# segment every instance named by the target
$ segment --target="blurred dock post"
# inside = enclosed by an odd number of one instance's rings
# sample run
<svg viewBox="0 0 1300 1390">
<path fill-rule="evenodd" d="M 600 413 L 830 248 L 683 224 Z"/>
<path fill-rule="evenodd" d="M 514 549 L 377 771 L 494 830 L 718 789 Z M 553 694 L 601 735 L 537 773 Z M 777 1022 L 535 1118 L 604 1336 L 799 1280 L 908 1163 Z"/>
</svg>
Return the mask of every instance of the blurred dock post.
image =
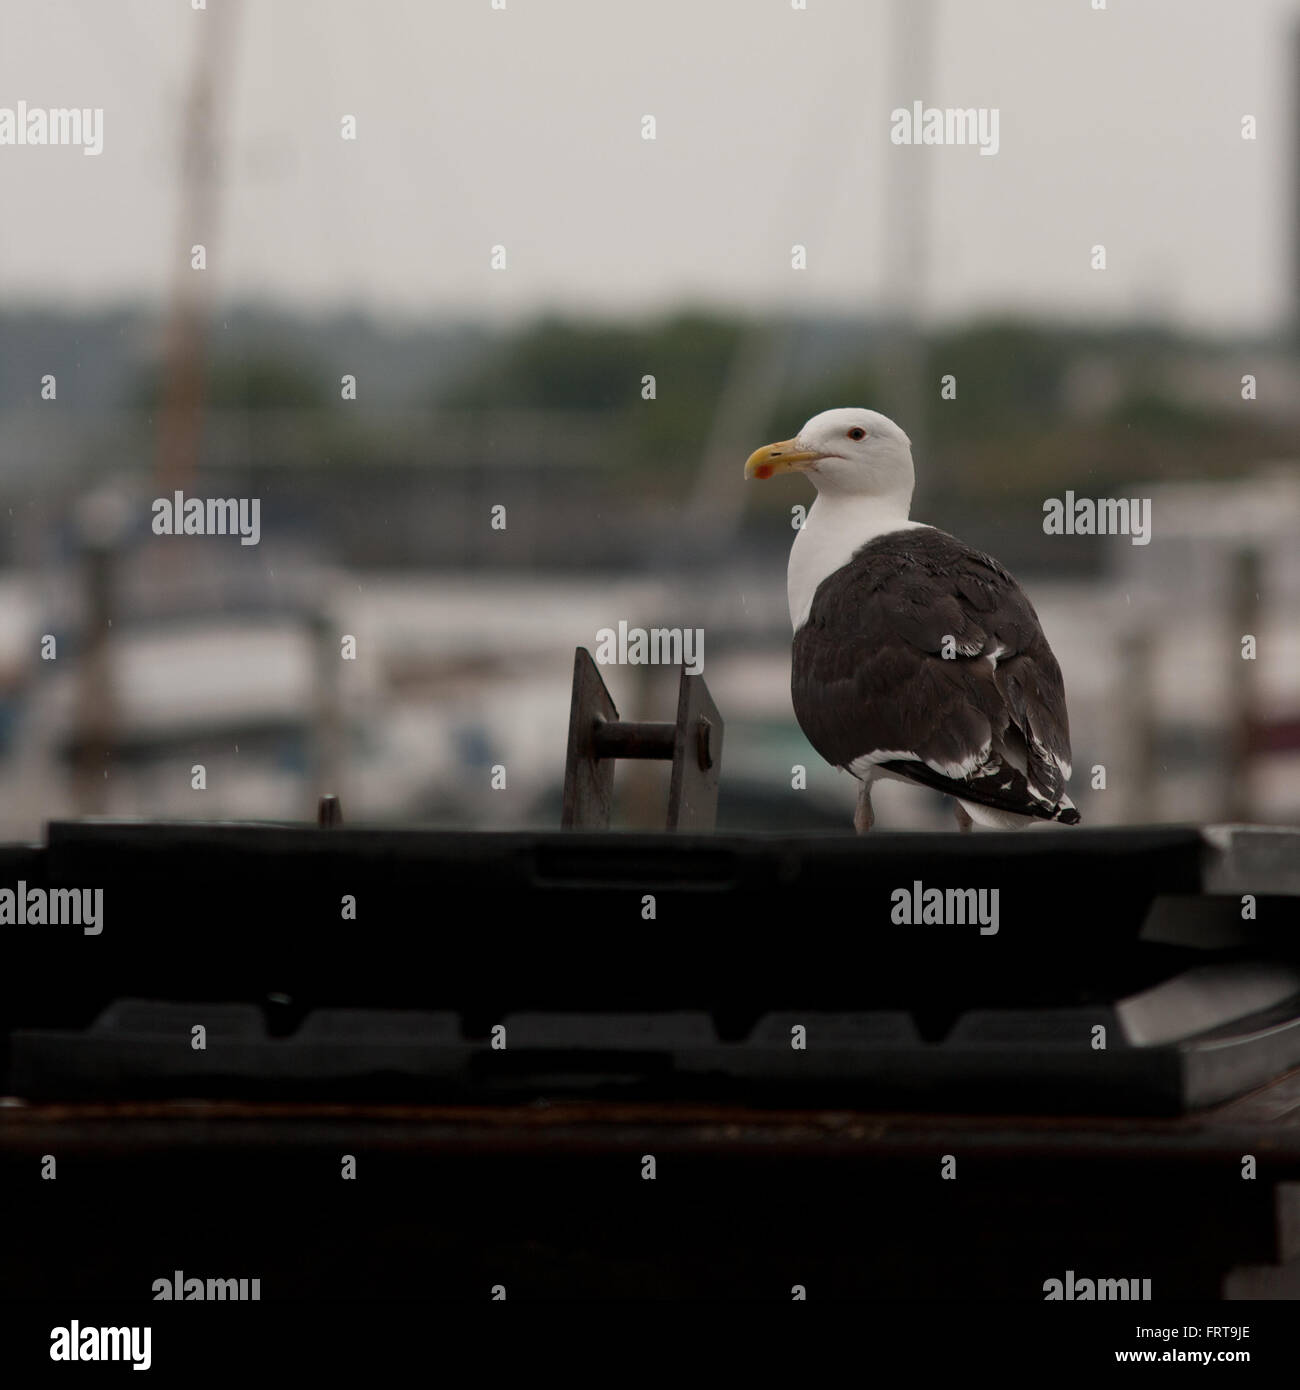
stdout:
<svg viewBox="0 0 1300 1390">
<path fill-rule="evenodd" d="M 1258 647 L 1264 607 L 1261 600 L 1262 566 L 1258 548 L 1244 545 L 1233 554 L 1229 574 L 1228 612 L 1230 644 L 1228 648 L 1229 674 L 1225 696 L 1226 749 L 1222 767 L 1223 784 L 1221 796 L 1222 818 L 1230 822 L 1248 822 L 1254 817 L 1252 754 L 1256 746 L 1260 712 Z M 1254 639 L 1256 650 L 1252 660 L 1243 657 L 1242 642 L 1249 635 Z"/>
<path fill-rule="evenodd" d="M 109 803 L 108 774 L 117 739 L 118 715 L 112 670 L 111 630 L 116 607 L 117 569 L 119 551 L 127 524 L 125 499 L 109 488 L 87 496 L 77 511 L 77 533 L 82 549 L 82 636 L 72 733 L 73 791 L 78 814 L 86 816 L 106 814 Z"/>
<path fill-rule="evenodd" d="M 314 798 L 318 805 L 326 798 L 337 802 L 342 792 L 342 718 L 340 685 L 342 664 L 334 626 L 328 614 L 318 610 L 309 614 L 308 623 L 311 640 L 313 673 L 312 768 Z"/>
<path fill-rule="evenodd" d="M 1155 637 L 1149 626 L 1139 625 L 1130 628 L 1121 639 L 1121 696 L 1119 707 L 1124 724 L 1125 756 L 1125 781 L 1122 804 L 1124 821 L 1129 824 L 1148 824 L 1157 818 L 1155 749 L 1157 736 L 1156 721 L 1156 693 L 1154 679 Z"/>
</svg>

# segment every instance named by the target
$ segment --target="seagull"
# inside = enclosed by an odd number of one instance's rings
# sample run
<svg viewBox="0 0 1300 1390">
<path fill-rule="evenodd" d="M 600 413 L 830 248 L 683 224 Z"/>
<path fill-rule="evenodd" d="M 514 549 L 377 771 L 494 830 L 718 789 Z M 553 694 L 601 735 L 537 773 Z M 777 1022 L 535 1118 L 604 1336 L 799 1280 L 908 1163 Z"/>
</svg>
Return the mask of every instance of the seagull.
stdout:
<svg viewBox="0 0 1300 1390">
<path fill-rule="evenodd" d="M 874 825 L 870 787 L 881 778 L 917 783 L 952 795 L 959 827 L 1022 828 L 1040 820 L 1076 825 L 1081 817 L 1064 791 L 1071 772 L 1068 720 L 1062 675 L 1032 606 L 1016 580 L 997 561 L 936 528 L 908 518 L 915 481 L 910 439 L 894 421 L 870 409 L 837 407 L 812 417 L 794 438 L 756 449 L 744 465 L 747 480 L 795 472 L 807 475 L 818 494 L 790 550 L 787 593 L 793 630 L 792 697 L 796 719 L 816 752 L 861 782 L 853 825 L 862 834 Z"/>
</svg>

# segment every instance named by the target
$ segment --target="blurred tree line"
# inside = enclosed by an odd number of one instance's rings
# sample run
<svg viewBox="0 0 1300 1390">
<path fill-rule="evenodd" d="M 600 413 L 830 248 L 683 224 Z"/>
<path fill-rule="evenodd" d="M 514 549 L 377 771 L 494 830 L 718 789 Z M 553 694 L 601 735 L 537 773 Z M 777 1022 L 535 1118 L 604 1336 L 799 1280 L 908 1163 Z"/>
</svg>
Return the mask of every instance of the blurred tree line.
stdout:
<svg viewBox="0 0 1300 1390">
<path fill-rule="evenodd" d="M 808 417 L 832 406 L 865 405 L 891 415 L 928 449 L 941 472 L 959 491 L 1023 493 L 1073 481 L 1230 475 L 1266 456 L 1294 454 L 1294 436 L 1238 397 L 1234 388 L 1253 356 L 1243 350 L 1240 366 L 1229 352 L 1151 328 L 1087 329 L 1014 321 L 984 321 L 933 334 L 922 346 L 924 420 L 907 420 L 893 366 L 894 337 L 885 329 L 842 334 L 846 351 L 803 364 L 796 353 L 777 393 L 752 401 L 755 444 L 794 433 Z M 680 481 L 694 473 L 745 334 L 772 332 L 772 327 L 723 316 L 684 314 L 642 326 L 546 318 L 523 328 L 440 397 L 440 405 L 487 412 L 504 408 L 563 409 L 606 415 L 619 442 L 610 467 L 643 470 L 651 464 L 664 479 Z M 1215 356 L 1222 356 L 1223 390 L 1217 406 L 1190 399 L 1188 386 Z M 643 401 L 640 382 L 647 373 L 656 376 L 656 400 Z M 816 324 L 775 329 L 816 339 Z M 943 399 L 940 381 L 955 377 L 955 398 Z"/>
<path fill-rule="evenodd" d="M 349 320 L 313 324 L 266 312 L 245 316 L 242 333 L 213 331 L 206 357 L 205 406 L 247 416 L 250 448 L 272 447 L 271 415 L 294 414 L 304 459 L 344 468 L 382 461 L 435 462 L 440 437 L 433 429 L 396 431 L 398 415 L 455 417 L 463 438 L 496 436 L 494 418 L 513 413 L 555 433 L 577 415 L 603 430 L 602 463 L 611 477 L 663 497 L 680 494 L 694 476 L 743 356 L 756 338 L 781 344 L 784 355 L 768 378 L 778 384 L 741 400 L 746 442 L 789 436 L 810 416 L 834 405 L 868 405 L 894 417 L 917 441 L 924 479 L 939 478 L 950 497 L 1042 496 L 1045 490 L 1162 477 L 1229 477 L 1265 458 L 1295 456 L 1294 426 L 1285 416 L 1241 400 L 1236 385 L 1256 365 L 1259 345 L 1226 345 L 1144 326 L 1098 328 L 1020 320 L 983 320 L 931 333 L 920 346 L 920 391 L 902 391 L 899 336 L 883 325 L 841 320 L 761 321 L 718 312 L 685 311 L 641 322 L 545 317 L 508 331 L 441 325 L 402 333 Z M 128 394 L 128 405 L 151 416 L 159 404 L 162 378 L 155 363 L 141 363 Z M 357 400 L 345 402 L 338 386 L 343 369 L 357 373 Z M 955 399 L 940 393 L 944 378 L 955 378 Z M 654 400 L 642 398 L 646 376 L 654 376 Z"/>
</svg>

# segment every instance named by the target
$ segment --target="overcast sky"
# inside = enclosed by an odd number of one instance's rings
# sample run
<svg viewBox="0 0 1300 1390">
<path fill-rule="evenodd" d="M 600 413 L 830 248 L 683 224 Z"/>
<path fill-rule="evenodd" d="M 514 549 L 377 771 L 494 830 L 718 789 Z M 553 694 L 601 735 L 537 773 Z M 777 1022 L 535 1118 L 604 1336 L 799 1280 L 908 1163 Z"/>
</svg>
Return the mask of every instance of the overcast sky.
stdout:
<svg viewBox="0 0 1300 1390">
<path fill-rule="evenodd" d="M 929 272 L 917 289 L 928 315 L 946 320 L 996 308 L 1104 319 L 1151 311 L 1211 333 L 1272 329 L 1288 307 L 1297 0 L 1112 0 L 1098 13 L 1090 0 L 937 0 L 931 78 L 917 91 L 900 64 L 894 0 L 727 0 L 511 0 L 503 13 L 478 0 L 241 0 L 228 81 L 219 107 L 223 171 L 217 224 L 206 230 L 212 290 L 223 299 L 277 300 L 301 308 L 497 318 L 553 309 L 606 312 L 654 310 L 687 301 L 876 313 L 890 292 L 897 159 L 930 181 Z M 92 306 L 166 293 L 179 248 L 178 151 L 183 100 L 196 55 L 229 0 L 195 13 L 187 0 L 8 0 L 0 45 L 0 105 L 103 107 L 105 148 L 97 158 L 66 148 L 0 146 L 0 304 Z M 999 151 L 891 145 L 890 110 L 912 104 L 998 109 Z M 808 270 L 791 270 L 793 243 L 807 245 Z M 1106 245 L 1107 270 L 1089 269 L 1093 244 Z M 1258 140 L 1240 138 L 1245 114 L 1258 118 Z M 490 249 L 505 245 L 507 270 L 490 269 Z M 358 139 L 341 139 L 343 115 L 356 116 Z M 657 139 L 641 138 L 644 115 L 655 116 Z"/>
</svg>

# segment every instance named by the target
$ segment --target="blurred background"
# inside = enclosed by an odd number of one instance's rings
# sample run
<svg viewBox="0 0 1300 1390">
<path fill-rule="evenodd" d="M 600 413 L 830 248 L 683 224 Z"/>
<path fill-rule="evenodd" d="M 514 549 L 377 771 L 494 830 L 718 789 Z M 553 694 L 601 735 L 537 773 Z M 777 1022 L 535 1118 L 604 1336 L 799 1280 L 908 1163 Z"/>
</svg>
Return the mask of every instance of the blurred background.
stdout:
<svg viewBox="0 0 1300 1390">
<path fill-rule="evenodd" d="M 339 793 L 346 820 L 491 828 L 558 826 L 573 652 L 607 626 L 702 627 L 706 679 L 726 721 L 720 827 L 847 830 L 855 784 L 821 764 L 790 709 L 785 563 L 806 481 L 744 484 L 745 456 L 829 406 L 866 405 L 894 417 L 913 437 L 919 484 L 913 514 L 997 555 L 1028 589 L 1065 674 L 1075 751 L 1072 794 L 1087 823 L 1300 819 L 1300 13 L 1294 0 L 1149 0 L 1140 6 L 1001 0 L 715 0 L 400 3 L 52 0 L 5 15 L 0 104 L 103 108 L 103 150 L 0 146 L 0 839 L 34 838 L 56 816 L 311 820 L 319 792 Z M 917 102 L 999 110 L 998 152 L 891 144 L 891 110 Z M 260 498 L 261 542 L 153 534 L 153 499 L 185 496 Z M 1044 535 L 1043 504 L 1066 494 L 1151 499 L 1153 539 Z M 672 718 L 677 673 L 630 665 L 602 671 L 624 718 Z M 662 825 L 667 766 L 621 765 L 621 824 Z M 886 783 L 876 801 L 882 828 L 951 827 L 941 797 Z"/>
</svg>

